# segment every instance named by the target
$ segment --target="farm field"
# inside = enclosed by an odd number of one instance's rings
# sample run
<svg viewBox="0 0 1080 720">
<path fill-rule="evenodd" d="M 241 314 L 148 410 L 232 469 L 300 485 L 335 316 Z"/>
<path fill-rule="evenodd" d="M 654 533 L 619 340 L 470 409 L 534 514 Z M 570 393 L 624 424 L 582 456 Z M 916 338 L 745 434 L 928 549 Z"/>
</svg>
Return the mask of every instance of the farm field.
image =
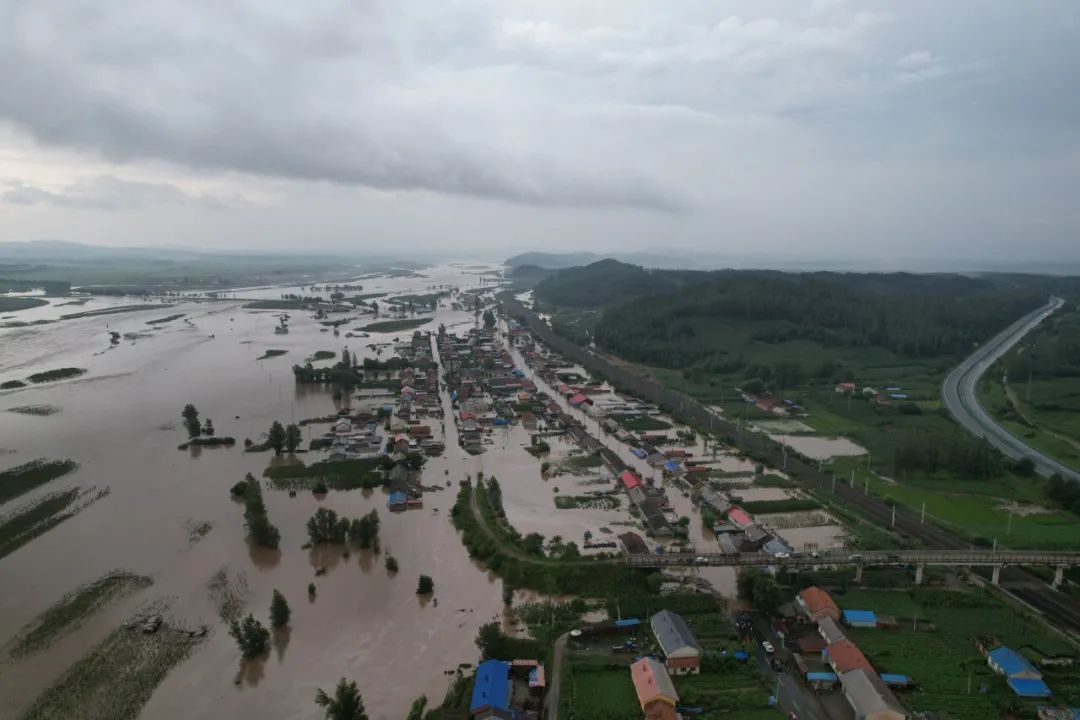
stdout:
<svg viewBox="0 0 1080 720">
<path fill-rule="evenodd" d="M 852 590 L 834 597 L 842 608 L 868 609 L 897 617 L 898 627 L 890 629 L 851 629 L 850 635 L 878 671 L 910 675 L 917 687 L 915 691 L 897 695 L 913 711 L 931 710 L 948 713 L 957 720 L 976 720 L 999 716 L 1010 705 L 1032 710 L 1035 704 L 1019 700 L 1006 686 L 1003 678 L 990 670 L 974 643 L 978 639 L 989 645 L 1005 644 L 1021 652 L 1034 662 L 1043 657 L 1072 656 L 1076 651 L 1068 643 L 1039 624 L 1022 616 L 980 590 L 954 591 L 930 588 L 914 588 L 906 591 Z M 1059 704 L 1075 704 L 1080 698 L 1080 674 L 1073 670 L 1046 671 L 1045 678 Z"/>
</svg>

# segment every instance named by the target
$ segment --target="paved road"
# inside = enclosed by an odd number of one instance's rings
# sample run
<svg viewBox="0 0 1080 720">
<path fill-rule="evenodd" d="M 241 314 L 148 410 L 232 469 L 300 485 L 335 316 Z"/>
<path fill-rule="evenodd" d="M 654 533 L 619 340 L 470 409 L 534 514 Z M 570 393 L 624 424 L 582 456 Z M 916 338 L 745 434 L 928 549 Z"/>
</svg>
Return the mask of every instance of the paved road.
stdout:
<svg viewBox="0 0 1080 720">
<path fill-rule="evenodd" d="M 1046 305 L 1016 321 L 967 358 L 946 377 L 942 389 L 943 401 L 956 420 L 971 432 L 984 438 L 1008 456 L 1017 459 L 1028 457 L 1034 461 L 1039 474 L 1046 476 L 1056 473 L 1080 483 L 1080 474 L 1051 457 L 1033 448 L 996 422 L 986 411 L 979 402 L 976 395 L 978 381 L 986 370 L 1038 324 L 1065 303 L 1060 298 L 1052 298 Z"/>
<path fill-rule="evenodd" d="M 649 567 L 711 565 L 740 567 L 753 566 L 811 567 L 816 566 L 898 566 L 917 565 L 970 566 L 1039 565 L 1057 567 L 1080 567 L 1080 552 L 1065 551 L 1015 550 L 994 550 L 974 548 L 904 549 L 884 551 L 861 551 L 835 550 L 779 556 L 762 553 L 739 553 L 729 554 L 697 550 L 650 555 L 627 555 L 616 560 L 630 566 Z"/>
<path fill-rule="evenodd" d="M 799 682 L 794 671 L 787 664 L 781 672 L 774 671 L 770 663 L 770 658 L 761 647 L 761 640 L 768 639 L 778 651 L 784 646 L 769 621 L 758 613 L 754 613 L 752 623 L 757 642 L 754 654 L 756 664 L 768 682 L 772 684 L 769 693 L 776 691 L 777 705 L 785 712 L 794 712 L 800 720 L 830 720 L 830 716 L 822 705 L 818 697 L 810 690 Z"/>
<path fill-rule="evenodd" d="M 544 720 L 557 720 L 561 688 L 561 667 L 569 633 L 565 633 L 556 639 L 554 645 L 552 666 L 547 670 L 548 690 L 544 700 Z"/>
</svg>

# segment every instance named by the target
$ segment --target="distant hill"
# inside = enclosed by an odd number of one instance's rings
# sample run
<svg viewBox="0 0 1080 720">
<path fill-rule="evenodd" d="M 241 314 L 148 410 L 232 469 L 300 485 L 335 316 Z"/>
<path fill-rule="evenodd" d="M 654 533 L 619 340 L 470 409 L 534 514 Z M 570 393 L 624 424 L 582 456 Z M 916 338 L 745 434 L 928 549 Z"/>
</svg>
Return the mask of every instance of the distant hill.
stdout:
<svg viewBox="0 0 1080 720">
<path fill-rule="evenodd" d="M 606 259 L 581 267 L 575 267 L 558 270 L 536 285 L 535 294 L 538 299 L 558 305 L 582 308 L 596 308 L 623 303 L 640 298 L 674 291 L 688 282 L 705 280 L 706 274 L 687 271 L 648 270 L 637 265 L 628 264 L 612 259 Z"/>
<path fill-rule="evenodd" d="M 531 266 L 544 269 L 557 269 L 587 265 L 605 257 L 594 253 L 561 253 L 527 252 L 508 258 L 504 263 L 507 267 L 514 268 L 525 266 Z"/>
<path fill-rule="evenodd" d="M 543 280 L 553 274 L 557 270 L 531 265 L 521 265 L 514 267 L 510 267 L 505 274 L 509 279 L 526 283 L 535 283 Z"/>
</svg>

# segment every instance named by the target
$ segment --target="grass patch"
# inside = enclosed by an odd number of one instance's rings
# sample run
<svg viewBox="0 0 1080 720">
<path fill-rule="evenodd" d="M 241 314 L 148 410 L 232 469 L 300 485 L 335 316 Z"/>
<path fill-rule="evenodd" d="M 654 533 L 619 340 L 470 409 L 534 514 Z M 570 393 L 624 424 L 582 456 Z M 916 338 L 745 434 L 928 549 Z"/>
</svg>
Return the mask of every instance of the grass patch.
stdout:
<svg viewBox="0 0 1080 720">
<path fill-rule="evenodd" d="M 40 458 L 0 472 L 0 504 L 25 493 L 35 488 L 78 469 L 78 464 L 71 460 L 48 460 Z"/>
<path fill-rule="evenodd" d="M 156 325 L 168 323 L 186 316 L 182 313 L 167 316 L 159 319 L 147 321 L 146 322 L 147 325 Z"/>
<path fill-rule="evenodd" d="M 316 361 L 334 359 L 337 355 L 336 351 L 320 350 L 315 352 L 307 359 L 310 361 Z"/>
<path fill-rule="evenodd" d="M 631 416 L 617 418 L 617 422 L 628 430 L 635 431 L 652 431 L 669 429 L 673 426 L 665 421 L 656 418 L 645 416 L 635 417 Z"/>
<path fill-rule="evenodd" d="M 30 383 L 37 384 L 62 380 L 80 376 L 86 373 L 86 369 L 70 367 L 65 367 L 32 374 L 27 379 Z"/>
<path fill-rule="evenodd" d="M 273 488 L 287 490 L 310 489 L 318 482 L 324 482 L 328 488 L 342 490 L 375 487 L 382 484 L 381 465 L 381 458 L 371 458 L 330 462 L 328 461 L 318 462 L 308 466 L 302 463 L 286 465 L 275 465 L 267 468 L 263 474 L 270 479 Z"/>
<path fill-rule="evenodd" d="M 301 309 L 312 303 L 307 303 L 297 300 L 256 300 L 245 303 L 241 308 L 248 309 L 285 310 L 296 310 Z"/>
<path fill-rule="evenodd" d="M 641 714 L 628 665 L 588 663 L 584 658 L 580 660 L 567 658 L 569 682 L 563 688 L 560 703 L 563 707 L 560 717 L 570 720 L 639 720 Z"/>
<path fill-rule="evenodd" d="M 380 332 L 389 333 L 414 329 L 424 325 L 432 321 L 432 318 L 417 318 L 413 319 L 405 319 L 384 321 L 372 323 L 359 328 L 363 331 L 370 332 Z"/>
<path fill-rule="evenodd" d="M 48 416 L 61 412 L 60 408 L 56 406 L 45 404 L 39 405 L 28 405 L 9 408 L 7 412 L 11 412 L 24 415 L 39 416 Z"/>
<path fill-rule="evenodd" d="M 754 501 L 741 503 L 741 507 L 749 513 L 758 514 L 801 512 L 819 509 L 821 505 L 816 500 L 799 498 L 788 498 L 790 499 L 776 500 Z"/>
<path fill-rule="evenodd" d="M 42 306 L 50 304 L 45 300 L 34 297 L 16 297 L 0 296 L 0 312 L 13 312 Z"/>
<path fill-rule="evenodd" d="M 12 657 L 21 657 L 47 648 L 60 637 L 80 627 L 87 618 L 109 602 L 151 585 L 151 578 L 124 571 L 114 571 L 69 593 L 20 631 L 10 650 Z"/>
<path fill-rule="evenodd" d="M 156 633 L 144 634 L 138 629 L 117 628 L 66 672 L 54 686 L 44 692 L 22 716 L 20 720 L 41 720 L 64 717 L 79 718 L 83 720 L 135 720 L 157 686 L 172 668 L 188 657 L 198 640 L 190 637 L 186 632 L 164 625 Z"/>
<path fill-rule="evenodd" d="M 599 455 L 589 454 L 573 455 L 566 459 L 563 464 L 569 467 L 578 468 L 594 468 L 602 466 L 602 460 Z"/>
<path fill-rule="evenodd" d="M 264 351 L 264 354 L 256 358 L 258 360 L 262 360 L 280 356 L 286 354 L 288 350 L 278 349 L 268 349 Z"/>
<path fill-rule="evenodd" d="M 26 387 L 26 383 L 22 381 L 18 380 L 11 380 L 0 383 L 0 389 L 6 390 L 9 389 L 16 389 Z"/>
<path fill-rule="evenodd" d="M 155 304 L 135 304 L 80 312 L 61 315 L 61 319 L 76 319 L 90 317 L 111 315 L 165 307 L 169 307 L 169 305 Z"/>
<path fill-rule="evenodd" d="M 230 436 L 211 436 L 209 437 L 202 437 L 194 438 L 178 446 L 178 449 L 185 450 L 190 447 L 201 446 L 206 446 L 210 447 L 219 446 L 233 446 L 236 442 L 235 438 Z"/>
<path fill-rule="evenodd" d="M 78 513 L 82 509 L 106 494 L 107 490 L 96 493 L 80 505 L 77 501 L 94 490 L 81 491 L 78 487 L 51 494 L 34 502 L 19 508 L 9 515 L 0 518 L 0 559 Z"/>
</svg>

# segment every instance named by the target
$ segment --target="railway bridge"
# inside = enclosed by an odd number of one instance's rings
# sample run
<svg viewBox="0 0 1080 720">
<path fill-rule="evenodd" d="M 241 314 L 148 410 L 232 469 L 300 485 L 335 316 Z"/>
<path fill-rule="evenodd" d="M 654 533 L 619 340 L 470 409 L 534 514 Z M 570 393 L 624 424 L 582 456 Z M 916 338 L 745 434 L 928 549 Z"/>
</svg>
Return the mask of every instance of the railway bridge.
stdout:
<svg viewBox="0 0 1080 720">
<path fill-rule="evenodd" d="M 1080 566 L 1080 552 L 1064 551 L 965 549 L 924 549 L 919 550 L 863 551 L 857 552 L 836 550 L 774 555 L 759 553 L 725 553 L 689 551 L 648 555 L 642 554 L 625 556 L 619 559 L 625 565 L 632 567 L 654 568 L 692 566 L 761 567 L 769 566 L 796 569 L 850 566 L 857 568 L 856 581 L 860 580 L 864 567 L 915 566 L 915 584 L 921 584 L 925 566 L 976 567 L 992 567 L 992 581 L 998 584 L 1001 568 L 1011 566 L 1046 566 L 1055 568 L 1054 587 L 1060 586 L 1065 568 Z"/>
</svg>

